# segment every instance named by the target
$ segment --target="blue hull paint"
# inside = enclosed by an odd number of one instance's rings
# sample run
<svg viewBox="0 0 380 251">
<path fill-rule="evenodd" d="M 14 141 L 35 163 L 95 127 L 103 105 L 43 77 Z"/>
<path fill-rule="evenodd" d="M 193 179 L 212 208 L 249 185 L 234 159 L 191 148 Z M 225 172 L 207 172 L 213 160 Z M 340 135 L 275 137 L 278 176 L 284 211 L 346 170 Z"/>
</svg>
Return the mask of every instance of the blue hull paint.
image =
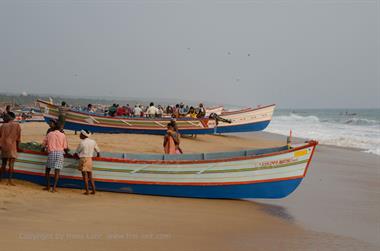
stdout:
<svg viewBox="0 0 380 251">
<path fill-rule="evenodd" d="M 147 134 L 162 135 L 166 134 L 166 130 L 155 130 L 137 129 L 119 128 L 100 126 L 84 125 L 76 123 L 70 122 L 65 122 L 64 128 L 68 130 L 79 131 L 83 129 L 93 133 L 122 133 L 143 134 Z M 185 135 L 196 134 L 204 134 L 227 133 L 252 132 L 253 131 L 262 131 L 269 125 L 270 121 L 264 121 L 262 122 L 252 123 L 248 124 L 240 125 L 219 127 L 215 129 L 211 128 L 207 129 L 180 130 L 180 133 Z M 45 122 L 49 123 L 51 119 L 46 117 L 45 118 Z"/>
<path fill-rule="evenodd" d="M 233 199 L 256 198 L 278 199 L 286 197 L 296 189 L 303 179 L 301 178 L 290 180 L 258 183 L 235 185 L 198 186 L 188 185 L 159 185 L 133 184 L 110 182 L 106 182 L 96 181 L 96 186 L 97 190 L 102 191 L 118 192 L 139 194 L 180 197 L 205 198 L 218 198 Z M 14 178 L 28 181 L 42 185 L 46 185 L 45 177 L 19 173 L 15 173 Z M 77 188 L 82 189 L 84 186 L 82 180 L 64 179 L 63 178 L 59 180 L 58 186 L 69 188 Z"/>
</svg>

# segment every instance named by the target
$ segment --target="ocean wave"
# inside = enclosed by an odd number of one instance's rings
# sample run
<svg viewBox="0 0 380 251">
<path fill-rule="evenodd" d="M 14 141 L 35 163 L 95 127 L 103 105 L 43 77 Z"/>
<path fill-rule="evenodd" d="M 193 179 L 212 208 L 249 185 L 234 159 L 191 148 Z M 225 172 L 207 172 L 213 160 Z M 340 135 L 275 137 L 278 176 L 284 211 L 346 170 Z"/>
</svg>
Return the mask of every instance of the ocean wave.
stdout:
<svg viewBox="0 0 380 251">
<path fill-rule="evenodd" d="M 290 121 L 299 121 L 316 122 L 320 122 L 319 118 L 317 116 L 311 115 L 307 116 L 303 116 L 296 114 L 292 113 L 289 115 L 284 115 L 275 117 L 279 120 Z"/>
<path fill-rule="evenodd" d="M 343 123 L 347 124 L 358 125 L 380 125 L 380 121 L 368 119 L 362 118 L 348 118 L 350 119 L 346 119 Z"/>
<path fill-rule="evenodd" d="M 373 149 L 369 149 L 364 152 L 375 154 L 378 155 L 380 155 L 380 148 L 375 148 Z"/>
<path fill-rule="evenodd" d="M 289 135 L 289 131 L 292 130 L 294 137 L 319 140 L 318 141 L 323 144 L 345 147 L 350 147 L 362 149 L 369 153 L 380 155 L 380 127 L 375 120 L 363 119 L 356 119 L 349 123 L 342 123 L 334 121 L 334 119 L 321 119 L 314 115 L 304 116 L 296 114 L 290 114 L 287 116 L 283 115 L 279 116 L 274 116 L 272 121 L 268 127 L 267 131 L 284 135 Z M 365 126 L 364 123 L 368 123 Z"/>
</svg>

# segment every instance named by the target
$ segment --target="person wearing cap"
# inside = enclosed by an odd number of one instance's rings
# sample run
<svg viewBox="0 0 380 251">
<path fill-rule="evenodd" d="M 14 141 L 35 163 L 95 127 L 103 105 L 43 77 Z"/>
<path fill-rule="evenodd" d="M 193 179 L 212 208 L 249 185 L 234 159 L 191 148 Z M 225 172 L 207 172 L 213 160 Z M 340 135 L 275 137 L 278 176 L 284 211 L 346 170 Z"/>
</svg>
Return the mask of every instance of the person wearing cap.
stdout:
<svg viewBox="0 0 380 251">
<path fill-rule="evenodd" d="M 19 123 L 14 122 L 15 116 L 14 112 L 8 112 L 3 116 L 4 124 L 0 128 L 0 149 L 1 153 L 2 163 L 0 171 L 0 182 L 2 178 L 2 175 L 6 170 L 7 163 L 9 167 L 8 172 L 8 184 L 14 186 L 14 183 L 12 181 L 12 176 L 14 168 L 14 164 L 17 157 L 17 153 L 19 149 L 19 145 L 21 136 L 21 128 Z"/>
<path fill-rule="evenodd" d="M 76 150 L 75 157 L 79 159 L 79 169 L 82 173 L 84 183 L 85 187 L 85 195 L 89 195 L 89 182 L 91 183 L 92 189 L 91 194 L 95 194 L 96 191 L 92 173 L 93 165 L 92 159 L 94 155 L 94 152 L 96 152 L 98 158 L 100 155 L 100 150 L 95 140 L 90 139 L 90 133 L 85 130 L 81 130 L 80 135 L 81 140 Z"/>
<path fill-rule="evenodd" d="M 47 183 L 45 190 L 50 191 L 50 173 L 51 169 L 54 169 L 54 183 L 53 187 L 52 192 L 57 192 L 56 188 L 59 178 L 60 172 L 63 168 L 64 160 L 64 153 L 68 153 L 68 145 L 67 140 L 65 134 L 60 131 L 60 126 L 56 124 L 53 131 L 49 132 L 45 137 L 42 144 L 48 153 L 48 158 L 46 167 L 45 171 L 45 175 Z"/>
</svg>

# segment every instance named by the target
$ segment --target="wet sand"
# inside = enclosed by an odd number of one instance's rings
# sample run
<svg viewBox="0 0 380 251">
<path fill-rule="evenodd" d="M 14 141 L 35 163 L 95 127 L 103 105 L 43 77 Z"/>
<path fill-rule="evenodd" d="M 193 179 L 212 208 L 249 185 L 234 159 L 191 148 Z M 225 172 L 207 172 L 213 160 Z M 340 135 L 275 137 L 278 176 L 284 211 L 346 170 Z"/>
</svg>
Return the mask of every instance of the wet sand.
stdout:
<svg viewBox="0 0 380 251">
<path fill-rule="evenodd" d="M 380 156 L 361 152 L 354 149 L 347 149 L 323 145 L 318 147 L 313 161 L 306 178 L 294 193 L 284 200 L 264 200 L 256 201 L 266 205 L 272 206 L 275 205 L 280 206 L 284 211 L 285 217 L 290 217 L 291 221 L 304 227 L 315 231 L 332 233 L 350 237 L 376 245 L 380 251 Z"/>
<path fill-rule="evenodd" d="M 323 146 L 319 146 L 307 177 L 297 190 L 287 198 L 280 200 L 259 200 L 251 201 L 192 199 L 123 194 L 100 192 L 93 196 L 83 196 L 79 190 L 61 189 L 55 194 L 43 191 L 40 186 L 21 181 L 16 181 L 17 187 L 10 187 L 0 182 L 0 250 L 150 250 L 345 250 L 379 250 L 380 246 L 379 157 L 354 150 Z M 284 144 L 283 138 L 263 133 L 240 136 L 199 136 L 195 139 L 182 139 L 182 146 L 186 152 L 217 151 L 243 149 Z M 104 151 L 137 152 L 161 152 L 162 137 L 141 135 L 96 135 L 94 137 Z M 23 124 L 23 142 L 34 140 L 40 142 L 47 127 L 43 124 Z M 68 132 L 70 147 L 74 149 L 79 137 Z"/>
</svg>

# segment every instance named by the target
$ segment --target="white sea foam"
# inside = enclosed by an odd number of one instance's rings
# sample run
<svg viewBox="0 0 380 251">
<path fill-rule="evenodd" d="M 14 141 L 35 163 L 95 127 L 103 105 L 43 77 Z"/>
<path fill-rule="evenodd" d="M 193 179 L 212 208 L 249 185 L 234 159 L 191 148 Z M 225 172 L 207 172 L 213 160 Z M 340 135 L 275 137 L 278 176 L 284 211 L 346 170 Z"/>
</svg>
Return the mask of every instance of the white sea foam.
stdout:
<svg viewBox="0 0 380 251">
<path fill-rule="evenodd" d="M 289 135 L 289 130 L 292 128 L 293 136 L 296 137 L 319 140 L 318 141 L 323 144 L 347 147 L 351 147 L 363 149 L 369 153 L 380 155 L 380 122 L 376 120 L 365 119 L 361 118 L 348 118 L 340 119 L 324 118 L 322 119 L 314 115 L 306 116 L 291 113 L 287 115 L 274 116 L 272 121 L 269 126 L 267 131 L 284 135 Z"/>
</svg>

